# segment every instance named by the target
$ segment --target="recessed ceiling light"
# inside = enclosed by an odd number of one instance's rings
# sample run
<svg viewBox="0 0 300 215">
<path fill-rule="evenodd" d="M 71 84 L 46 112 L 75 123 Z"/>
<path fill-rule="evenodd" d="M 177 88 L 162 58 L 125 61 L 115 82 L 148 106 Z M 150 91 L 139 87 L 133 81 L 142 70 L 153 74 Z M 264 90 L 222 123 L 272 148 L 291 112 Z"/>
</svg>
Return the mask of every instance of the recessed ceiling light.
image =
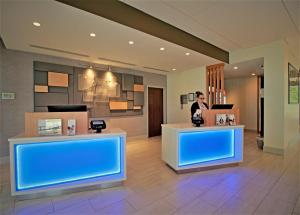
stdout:
<svg viewBox="0 0 300 215">
<path fill-rule="evenodd" d="M 176 71 L 176 68 L 172 68 L 172 71 Z"/>
<path fill-rule="evenodd" d="M 166 49 L 163 47 L 161 47 L 160 50 L 163 51 Z"/>
<path fill-rule="evenodd" d="M 37 27 L 40 27 L 42 25 L 38 22 L 33 22 L 33 25 Z"/>
<path fill-rule="evenodd" d="M 253 73 L 250 75 L 254 76 L 257 74 Z"/>
<path fill-rule="evenodd" d="M 90 33 L 91 38 L 92 37 L 95 37 L 97 35 L 94 33 Z"/>
<path fill-rule="evenodd" d="M 236 66 L 233 68 L 236 70 L 239 68 Z"/>
<path fill-rule="evenodd" d="M 191 54 L 188 52 L 184 54 L 187 56 L 189 56 Z"/>
<path fill-rule="evenodd" d="M 135 44 L 134 43 L 134 41 L 129 41 L 128 43 L 131 45 Z"/>
</svg>

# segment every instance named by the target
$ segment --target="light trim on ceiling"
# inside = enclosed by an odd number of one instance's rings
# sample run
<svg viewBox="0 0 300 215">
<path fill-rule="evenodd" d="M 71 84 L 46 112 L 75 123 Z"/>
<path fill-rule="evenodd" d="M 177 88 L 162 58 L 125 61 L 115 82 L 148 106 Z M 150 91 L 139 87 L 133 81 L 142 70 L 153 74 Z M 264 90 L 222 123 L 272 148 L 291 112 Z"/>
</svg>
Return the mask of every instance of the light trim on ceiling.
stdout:
<svg viewBox="0 0 300 215">
<path fill-rule="evenodd" d="M 136 66 L 136 64 L 130 63 L 125 62 L 117 60 L 106 58 L 98 57 L 99 60 L 107 61 L 121 64 L 132 66 Z"/>
<path fill-rule="evenodd" d="M 157 68 L 151 67 L 143 66 L 143 68 L 148 69 L 155 70 L 163 72 L 169 72 L 169 71 Z"/>
<path fill-rule="evenodd" d="M 253 76 L 256 76 L 256 74 L 254 73 L 250 74 Z"/>
<path fill-rule="evenodd" d="M 90 33 L 91 38 L 92 37 L 96 37 L 96 34 L 94 33 Z"/>
<path fill-rule="evenodd" d="M 160 50 L 163 51 L 166 49 L 163 47 L 161 47 Z"/>
<path fill-rule="evenodd" d="M 74 55 L 82 57 L 89 57 L 89 55 L 78 53 L 64 50 L 53 48 L 42 46 L 30 44 L 29 46 L 31 47 L 45 50 L 57 52 L 68 54 Z"/>
<path fill-rule="evenodd" d="M 176 68 L 172 68 L 172 71 L 176 71 Z"/>
<path fill-rule="evenodd" d="M 185 55 L 188 56 L 191 54 L 188 52 L 186 52 Z"/>
<path fill-rule="evenodd" d="M 236 66 L 234 66 L 234 70 L 237 70 L 239 68 Z"/>
<path fill-rule="evenodd" d="M 131 45 L 135 44 L 134 43 L 134 41 L 129 41 L 128 43 Z"/>
</svg>

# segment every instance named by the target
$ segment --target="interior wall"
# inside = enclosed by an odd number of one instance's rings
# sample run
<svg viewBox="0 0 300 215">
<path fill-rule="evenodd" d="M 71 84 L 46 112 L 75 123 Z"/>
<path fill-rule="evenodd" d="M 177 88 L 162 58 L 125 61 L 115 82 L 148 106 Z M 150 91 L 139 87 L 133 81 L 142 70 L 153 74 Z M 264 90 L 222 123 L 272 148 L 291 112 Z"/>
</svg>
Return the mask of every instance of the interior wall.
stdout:
<svg viewBox="0 0 300 215">
<path fill-rule="evenodd" d="M 257 129 L 257 77 L 245 77 L 243 78 L 239 78 L 225 79 L 225 87 L 227 99 L 227 103 L 235 104 L 233 106 L 239 108 L 240 112 L 240 123 L 245 125 L 245 129 L 250 130 L 256 131 Z"/>
<path fill-rule="evenodd" d="M 0 97 L 0 154 L 3 149 L 1 142 L 2 143 L 1 139 L 2 141 L 3 133 L 2 135 L 3 125 L 2 126 L 3 119 L 2 104 L 2 100 Z M 2 47 L 1 49 L 2 45 L 1 43 L 0 46 L 0 94 L 2 91 Z M 0 165 L 1 163 L 1 154 L 0 156 Z"/>
<path fill-rule="evenodd" d="M 284 116 L 285 122 L 284 120 L 285 130 L 284 139 L 285 147 L 287 147 L 287 143 L 288 145 L 290 139 L 293 139 L 294 135 L 299 133 L 299 104 L 288 104 L 288 63 L 291 63 L 295 68 L 299 69 L 300 67 L 300 59 L 297 59 L 285 45 L 284 54 L 285 54 L 284 63 L 284 80 L 283 78 L 284 84 L 284 112 Z"/>
<path fill-rule="evenodd" d="M 298 121 L 299 114 L 299 110 L 297 110 L 290 105 L 287 104 L 287 92 L 286 90 L 288 86 L 286 70 L 287 68 L 285 57 L 285 41 L 277 41 L 264 45 L 252 48 L 235 51 L 230 53 L 230 62 L 231 64 L 245 61 L 262 57 L 264 58 L 264 107 L 265 111 L 264 116 L 264 129 L 265 127 L 264 142 L 265 146 L 263 151 L 274 153 L 283 154 L 285 147 L 289 141 L 298 135 L 298 124 L 294 123 L 297 118 Z M 287 124 L 293 128 L 289 131 Z"/>
<path fill-rule="evenodd" d="M 78 66 L 88 64 L 85 62 L 57 57 L 24 52 L 4 49 L 2 49 L 2 70 L 3 86 L 3 91 L 16 93 L 16 100 L 6 100 L 2 101 L 2 113 L 3 130 L 0 147 L 0 157 L 7 156 L 9 151 L 7 139 L 16 135 L 24 131 L 24 112 L 33 112 L 33 61 L 37 61 L 53 63 L 72 66 Z M 145 99 L 144 114 L 139 116 L 117 117 L 105 118 L 108 128 L 118 127 L 126 131 L 128 136 L 147 136 L 147 102 Z M 144 79 L 145 91 L 145 96 L 147 93 L 147 85 L 153 85 L 166 88 L 167 82 L 165 75 L 156 74 L 132 70 L 130 69 L 122 69 L 123 73 L 142 75 Z"/>
<path fill-rule="evenodd" d="M 191 121 L 191 116 L 190 109 L 193 102 L 188 102 L 188 104 L 184 104 L 182 110 L 181 108 L 180 99 L 180 95 L 185 94 L 191 93 L 195 93 L 195 91 L 201 91 L 205 94 L 206 76 L 206 67 L 202 67 L 190 70 L 181 72 L 172 72 L 168 73 L 167 78 L 167 123 L 185 123 Z"/>
</svg>

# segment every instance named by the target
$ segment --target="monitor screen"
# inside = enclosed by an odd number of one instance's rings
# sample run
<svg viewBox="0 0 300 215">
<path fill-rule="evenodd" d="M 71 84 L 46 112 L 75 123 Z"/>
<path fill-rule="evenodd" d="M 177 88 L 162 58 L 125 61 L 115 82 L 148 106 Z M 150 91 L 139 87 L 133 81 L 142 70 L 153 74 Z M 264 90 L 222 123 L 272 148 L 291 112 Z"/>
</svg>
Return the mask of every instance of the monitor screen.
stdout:
<svg viewBox="0 0 300 215">
<path fill-rule="evenodd" d="M 49 105 L 48 108 L 48 112 L 86 112 L 87 110 L 87 106 L 85 105 Z"/>
<path fill-rule="evenodd" d="M 213 104 L 211 109 L 232 109 L 233 108 L 233 104 Z"/>
</svg>

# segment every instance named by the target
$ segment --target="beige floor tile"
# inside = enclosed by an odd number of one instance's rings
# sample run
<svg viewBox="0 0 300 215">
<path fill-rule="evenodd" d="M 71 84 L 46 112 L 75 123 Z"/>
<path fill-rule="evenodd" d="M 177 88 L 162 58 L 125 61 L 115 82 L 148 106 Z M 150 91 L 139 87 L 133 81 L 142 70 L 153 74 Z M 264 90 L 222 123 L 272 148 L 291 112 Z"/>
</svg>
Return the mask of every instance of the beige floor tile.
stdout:
<svg viewBox="0 0 300 215">
<path fill-rule="evenodd" d="M 200 215 L 202 214 L 207 215 L 214 214 L 214 213 L 217 209 L 218 208 L 214 206 L 200 198 L 196 198 L 195 200 L 175 211 L 174 215 Z"/>
<path fill-rule="evenodd" d="M 174 212 L 176 209 L 172 204 L 167 201 L 163 200 L 158 200 L 153 203 L 149 205 L 144 207 L 136 212 L 135 214 L 140 215 L 166 215 L 174 213 Z"/>
<path fill-rule="evenodd" d="M 137 211 L 129 202 L 125 200 L 121 200 L 121 201 L 113 203 L 112 204 L 100 209 L 101 210 L 96 211 L 97 214 L 105 214 L 116 215 L 120 214 L 124 215 L 129 214 L 127 215 L 133 214 Z"/>
<path fill-rule="evenodd" d="M 205 201 L 216 207 L 219 207 L 225 202 L 233 196 L 236 192 L 235 190 L 232 191 L 229 187 L 217 185 L 211 189 L 210 189 L 203 194 L 199 196 L 199 198 Z"/>
<path fill-rule="evenodd" d="M 34 215 L 41 215 L 48 214 L 52 212 L 54 212 L 54 208 L 51 199 L 36 199 L 34 200 L 28 200 L 20 201 L 16 201 L 15 204 L 14 214 L 19 215 L 27 214 Z"/>
<path fill-rule="evenodd" d="M 288 202 L 277 199 L 273 199 L 270 195 L 268 198 L 267 196 L 259 206 L 255 212 L 255 214 L 260 215 L 268 215 L 266 214 L 279 215 L 292 214 L 293 209 L 294 205 Z"/>
<path fill-rule="evenodd" d="M 88 203 L 89 202 L 88 200 L 91 195 L 88 195 L 84 193 L 75 193 L 77 194 L 73 194 L 56 197 L 52 199 L 53 204 L 54 208 L 55 211 L 59 211 L 75 205 L 79 205 L 84 203 Z"/>
<path fill-rule="evenodd" d="M 188 204 L 194 200 L 199 196 L 205 192 L 204 190 L 198 189 L 189 184 L 186 185 L 167 195 L 164 199 L 170 203 L 173 204 L 174 207 L 179 208 L 180 208 Z"/>
<path fill-rule="evenodd" d="M 300 214 L 300 196 L 299 196 L 297 201 L 295 205 L 294 204 L 293 213 L 296 213 Z"/>
<path fill-rule="evenodd" d="M 92 207 L 91 206 L 88 201 L 86 201 L 80 204 L 75 204 L 71 206 L 58 211 L 52 212 L 54 213 L 49 213 L 49 215 L 94 215 L 96 214 Z"/>
<path fill-rule="evenodd" d="M 276 183 L 273 188 L 272 187 L 270 194 L 268 195 L 272 197 L 272 198 L 281 200 L 286 201 L 292 204 L 295 204 L 297 200 L 300 193 L 297 187 L 287 185 L 283 183 Z"/>
<path fill-rule="evenodd" d="M 140 192 L 138 193 L 136 192 L 126 198 L 127 201 L 135 208 L 139 210 L 151 204 L 160 199 L 162 199 L 168 195 L 169 193 L 169 191 L 164 189 L 154 189 L 146 192 Z"/>
<path fill-rule="evenodd" d="M 266 189 L 265 188 L 251 182 L 248 184 L 236 193 L 234 195 L 243 201 L 244 201 L 250 204 L 258 206 L 261 201 L 266 197 L 269 191 L 270 190 Z"/>
<path fill-rule="evenodd" d="M 115 203 L 124 199 L 130 195 L 133 192 L 128 189 L 123 187 L 117 187 L 119 188 L 114 188 L 105 190 L 89 198 L 89 201 L 95 211 L 97 211 L 111 204 Z"/>
<path fill-rule="evenodd" d="M 249 202 L 243 200 L 235 196 L 232 197 L 226 201 L 224 203 L 216 212 L 215 210 L 215 214 L 223 214 L 234 215 L 232 214 L 241 215 L 249 215 L 253 213 L 257 207 L 257 205 L 256 204 L 252 204 Z"/>
</svg>

